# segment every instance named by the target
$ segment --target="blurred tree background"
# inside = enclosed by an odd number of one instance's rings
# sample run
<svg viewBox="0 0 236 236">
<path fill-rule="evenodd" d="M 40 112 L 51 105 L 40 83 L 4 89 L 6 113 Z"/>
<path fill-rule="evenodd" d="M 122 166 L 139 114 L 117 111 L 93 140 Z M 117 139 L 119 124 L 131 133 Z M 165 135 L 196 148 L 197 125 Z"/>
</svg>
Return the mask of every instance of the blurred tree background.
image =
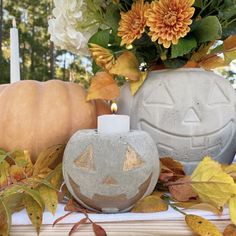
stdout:
<svg viewBox="0 0 236 236">
<path fill-rule="evenodd" d="M 20 42 L 21 68 L 21 79 L 32 79 L 40 81 L 45 81 L 51 79 L 55 79 L 68 80 L 77 82 L 81 82 L 86 86 L 88 86 L 90 75 L 90 62 L 88 58 L 81 58 L 64 51 L 55 49 L 53 43 L 49 41 L 48 28 L 48 22 L 53 6 L 53 0 L 22 0 L 18 1 L 14 0 L 0 0 L 0 83 L 9 83 L 10 79 L 10 57 L 9 49 L 10 45 L 10 29 L 12 26 L 12 20 L 14 16 L 17 22 L 17 26 L 19 30 Z M 236 76 L 236 64 L 232 62 L 232 66 L 216 71 L 222 74 L 233 83 L 234 83 Z"/>
<path fill-rule="evenodd" d="M 21 79 L 27 80 L 30 79 L 41 81 L 45 81 L 51 79 L 56 79 L 77 81 L 79 80 L 83 82 L 87 85 L 88 75 L 85 68 L 89 68 L 90 64 L 88 59 L 76 56 L 62 50 L 55 50 L 53 43 L 49 41 L 48 26 L 48 20 L 51 15 L 53 4 L 53 0 L 23 0 L 19 1 L 13 0 L 0 0 L 0 83 L 9 83 L 10 79 L 10 30 L 12 23 L 13 17 L 16 17 L 17 25 L 19 31 L 20 43 L 21 69 Z"/>
</svg>

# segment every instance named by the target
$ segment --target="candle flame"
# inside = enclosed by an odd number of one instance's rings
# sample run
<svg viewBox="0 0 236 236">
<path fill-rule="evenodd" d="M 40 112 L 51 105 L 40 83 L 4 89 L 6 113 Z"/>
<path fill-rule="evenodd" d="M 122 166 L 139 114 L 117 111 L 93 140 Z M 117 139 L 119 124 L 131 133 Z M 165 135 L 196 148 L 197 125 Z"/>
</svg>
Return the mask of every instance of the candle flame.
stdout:
<svg viewBox="0 0 236 236">
<path fill-rule="evenodd" d="M 13 17 L 12 24 L 13 28 L 16 28 L 17 24 L 16 26 L 16 21 L 15 17 Z"/>
<path fill-rule="evenodd" d="M 117 112 L 118 108 L 116 103 L 114 102 L 112 102 L 111 107 L 111 112 L 114 114 Z"/>
</svg>

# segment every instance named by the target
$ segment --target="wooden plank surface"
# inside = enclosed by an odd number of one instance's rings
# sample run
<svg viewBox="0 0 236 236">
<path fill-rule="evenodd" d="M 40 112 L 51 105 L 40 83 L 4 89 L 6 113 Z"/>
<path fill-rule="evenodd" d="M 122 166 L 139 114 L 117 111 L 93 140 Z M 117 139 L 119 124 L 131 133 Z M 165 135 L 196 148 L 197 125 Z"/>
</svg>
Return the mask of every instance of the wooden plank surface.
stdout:
<svg viewBox="0 0 236 236">
<path fill-rule="evenodd" d="M 108 223 L 103 223 L 99 224 L 106 230 L 108 236 L 192 236 L 193 234 L 186 225 L 184 221 L 136 221 L 134 222 L 130 222 Z M 51 225 L 43 225 L 41 231 L 40 236 L 67 236 L 70 229 L 73 225 L 71 224 L 61 224 L 54 227 L 53 229 Z M 32 226 L 28 225 L 26 226 L 20 225 L 22 226 L 12 226 L 11 235 L 16 236 L 35 236 L 37 235 L 34 230 Z M 81 226 L 80 231 L 72 235 L 79 236 L 94 236 L 91 225 L 88 224 Z M 223 232 L 224 228 L 231 222 L 227 220 L 219 220 L 217 221 L 211 221 Z"/>
</svg>

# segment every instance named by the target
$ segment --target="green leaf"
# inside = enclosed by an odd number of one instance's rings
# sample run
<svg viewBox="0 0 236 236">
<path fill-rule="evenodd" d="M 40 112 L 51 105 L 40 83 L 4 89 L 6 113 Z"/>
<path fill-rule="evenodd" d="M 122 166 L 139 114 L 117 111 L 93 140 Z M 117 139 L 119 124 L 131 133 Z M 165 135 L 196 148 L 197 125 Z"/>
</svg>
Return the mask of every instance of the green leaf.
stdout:
<svg viewBox="0 0 236 236">
<path fill-rule="evenodd" d="M 111 4 L 106 8 L 105 21 L 115 32 L 117 32 L 118 26 L 120 19 L 120 12 L 117 6 L 118 5 Z"/>
<path fill-rule="evenodd" d="M 109 43 L 110 34 L 110 30 L 108 29 L 104 30 L 99 31 L 92 36 L 89 40 L 88 43 L 92 43 L 97 44 L 103 47 L 107 48 Z"/>
<path fill-rule="evenodd" d="M 54 215 L 56 211 L 58 203 L 58 198 L 57 191 L 45 185 L 41 185 L 43 186 L 40 186 L 39 191 L 40 195 L 43 200 L 45 204 L 45 205 L 50 212 Z"/>
<path fill-rule="evenodd" d="M 19 190 L 20 189 L 24 191 L 25 194 L 26 192 L 26 196 L 30 196 L 40 207 L 40 208 L 44 209 L 44 203 L 39 193 L 37 193 L 39 192 L 28 187 L 21 185 L 23 186 L 19 186 Z"/>
<path fill-rule="evenodd" d="M 208 16 L 198 21 L 198 23 L 196 27 L 193 32 L 199 44 L 200 43 L 207 42 L 217 40 L 215 39 L 220 39 L 222 34 L 222 30 L 221 25 L 217 17 L 215 16 Z"/>
<path fill-rule="evenodd" d="M 94 74 L 95 74 L 100 71 L 101 71 L 101 68 L 97 65 L 95 61 L 93 59 L 92 66 L 92 70 Z"/>
<path fill-rule="evenodd" d="M 195 0 L 194 5 L 194 7 L 203 8 L 203 0 Z"/>
<path fill-rule="evenodd" d="M 180 56 L 182 56 L 186 54 L 191 52 L 193 49 L 197 47 L 197 42 L 195 38 L 193 37 L 187 37 L 185 38 L 181 38 L 178 43 L 177 45 L 172 45 L 171 50 L 171 58 L 176 58 Z"/>
<path fill-rule="evenodd" d="M 187 62 L 187 58 L 186 60 L 178 58 L 174 58 L 176 59 L 171 59 L 163 61 L 164 65 L 168 68 L 170 68 L 174 69 L 183 67 Z"/>
<path fill-rule="evenodd" d="M 43 212 L 43 208 L 39 205 L 37 201 L 33 200 L 35 199 L 28 195 L 26 195 L 24 199 L 24 201 L 27 213 L 31 221 L 37 232 L 37 234 L 39 234 L 41 225 L 42 223 Z"/>
<path fill-rule="evenodd" d="M 8 236 L 10 232 L 11 220 L 11 215 L 10 211 L 7 206 L 1 198 L 0 200 L 0 235 L 3 236 Z"/>
</svg>

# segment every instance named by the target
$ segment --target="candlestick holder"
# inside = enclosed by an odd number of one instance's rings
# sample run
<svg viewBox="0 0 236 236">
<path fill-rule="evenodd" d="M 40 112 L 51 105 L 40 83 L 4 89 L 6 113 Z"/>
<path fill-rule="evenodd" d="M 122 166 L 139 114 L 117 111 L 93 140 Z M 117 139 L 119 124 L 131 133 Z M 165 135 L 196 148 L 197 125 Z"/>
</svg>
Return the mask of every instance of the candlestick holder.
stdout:
<svg viewBox="0 0 236 236">
<path fill-rule="evenodd" d="M 155 144 L 149 134 L 143 131 L 133 131 L 122 133 L 112 133 L 108 134 L 98 133 L 97 130 L 83 130 L 76 133 L 72 136 L 67 145 L 64 153 L 63 164 L 63 172 L 65 181 L 69 191 L 77 201 L 88 209 L 110 213 L 124 212 L 130 210 L 137 201 L 146 196 L 152 193 L 157 182 L 160 170 L 158 152 Z"/>
</svg>

